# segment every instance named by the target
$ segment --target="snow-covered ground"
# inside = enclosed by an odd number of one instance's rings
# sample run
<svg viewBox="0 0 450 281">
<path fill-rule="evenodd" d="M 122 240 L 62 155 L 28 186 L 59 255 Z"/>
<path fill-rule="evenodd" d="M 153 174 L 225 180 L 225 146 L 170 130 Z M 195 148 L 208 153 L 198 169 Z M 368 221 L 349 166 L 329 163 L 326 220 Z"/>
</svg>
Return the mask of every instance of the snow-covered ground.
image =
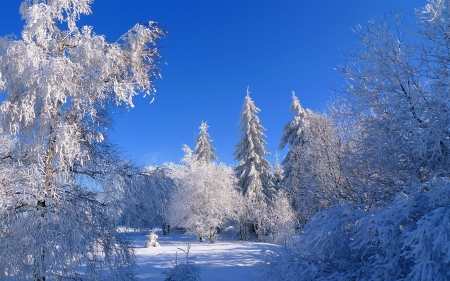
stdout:
<svg viewBox="0 0 450 281">
<path fill-rule="evenodd" d="M 189 256 L 189 260 L 195 263 L 202 270 L 201 277 L 202 281 L 241 281 L 258 280 L 255 264 L 259 263 L 267 251 L 275 250 L 279 247 L 271 244 L 239 241 L 227 240 L 220 240 L 214 243 L 204 242 L 199 242 L 197 237 L 177 232 L 173 232 L 165 236 L 161 234 L 161 231 L 157 231 L 159 238 L 160 247 L 150 248 L 144 248 L 146 237 L 144 232 L 129 232 L 135 251 L 137 267 L 135 271 L 138 280 L 153 280 L 157 281 L 166 279 L 162 272 L 168 267 L 173 267 L 171 262 L 175 263 L 176 257 L 180 263 L 185 261 L 184 253 L 179 248 L 186 250 L 188 243 L 191 245 Z"/>
</svg>

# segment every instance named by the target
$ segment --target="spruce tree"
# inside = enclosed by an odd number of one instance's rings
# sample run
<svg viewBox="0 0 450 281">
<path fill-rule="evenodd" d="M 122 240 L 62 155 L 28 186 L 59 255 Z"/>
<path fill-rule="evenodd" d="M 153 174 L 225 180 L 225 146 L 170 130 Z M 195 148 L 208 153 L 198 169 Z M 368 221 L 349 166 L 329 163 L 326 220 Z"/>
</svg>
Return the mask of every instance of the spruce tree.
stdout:
<svg viewBox="0 0 450 281">
<path fill-rule="evenodd" d="M 207 123 L 202 121 L 202 123 L 200 127 L 200 133 L 198 137 L 196 139 L 196 146 L 194 151 L 194 155 L 196 160 L 202 162 L 208 162 L 212 160 L 218 160 L 218 157 L 213 153 L 216 149 L 211 146 L 212 141 L 209 136 L 207 132 L 208 127 Z"/>
<path fill-rule="evenodd" d="M 307 116 L 310 111 L 303 109 L 293 90 L 292 95 L 292 102 L 290 107 L 290 111 L 295 112 L 293 119 L 284 126 L 283 130 L 283 134 L 280 142 L 279 149 L 283 149 L 287 144 L 290 148 L 290 149 L 283 161 L 281 162 L 284 172 L 284 174 L 287 178 L 291 172 L 293 162 L 295 162 L 296 152 L 294 148 L 298 146 L 302 146 L 306 145 L 306 141 L 305 132 L 307 125 Z"/>
<path fill-rule="evenodd" d="M 275 157 L 275 161 L 273 165 L 273 179 L 274 185 L 276 190 L 279 190 L 280 187 L 284 177 L 284 172 L 279 162 L 279 156 L 278 152 L 276 152 Z"/>
<path fill-rule="evenodd" d="M 254 103 L 250 97 L 250 93 L 247 88 L 247 95 L 244 102 L 239 123 L 241 127 L 237 133 L 242 133 L 241 139 L 237 145 L 234 153 L 235 159 L 240 162 L 235 169 L 238 178 L 244 195 L 249 197 L 253 201 L 258 201 L 262 199 L 270 198 L 273 191 L 273 187 L 272 176 L 270 171 L 271 165 L 263 156 L 271 154 L 265 148 L 266 141 L 262 138 L 266 136 L 262 131 L 267 130 L 261 125 L 257 114 L 260 110 Z"/>
</svg>

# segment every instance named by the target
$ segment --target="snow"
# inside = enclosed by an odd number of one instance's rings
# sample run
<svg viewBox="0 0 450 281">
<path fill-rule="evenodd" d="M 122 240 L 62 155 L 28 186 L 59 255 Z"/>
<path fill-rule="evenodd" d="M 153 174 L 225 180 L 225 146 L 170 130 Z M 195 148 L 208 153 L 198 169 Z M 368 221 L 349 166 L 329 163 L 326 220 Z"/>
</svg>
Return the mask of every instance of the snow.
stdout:
<svg viewBox="0 0 450 281">
<path fill-rule="evenodd" d="M 178 232 L 172 232 L 168 235 L 164 236 L 160 230 L 155 231 L 159 236 L 158 241 L 162 247 L 149 248 L 145 248 L 145 235 L 148 233 L 138 232 L 130 232 L 129 235 L 132 241 L 135 252 L 137 265 L 135 272 L 137 280 L 148 280 L 163 281 L 165 277 L 162 272 L 168 267 L 172 267 L 172 263 L 178 258 L 178 262 L 185 262 L 185 257 L 183 252 L 179 248 L 186 250 L 188 243 L 191 245 L 189 256 L 189 261 L 195 263 L 202 271 L 201 276 L 202 280 L 231 281 L 257 280 L 258 277 L 255 265 L 262 261 L 266 251 L 273 251 L 280 247 L 271 244 L 242 241 L 226 240 L 220 240 L 214 243 L 204 242 L 199 242 L 198 237 Z"/>
</svg>

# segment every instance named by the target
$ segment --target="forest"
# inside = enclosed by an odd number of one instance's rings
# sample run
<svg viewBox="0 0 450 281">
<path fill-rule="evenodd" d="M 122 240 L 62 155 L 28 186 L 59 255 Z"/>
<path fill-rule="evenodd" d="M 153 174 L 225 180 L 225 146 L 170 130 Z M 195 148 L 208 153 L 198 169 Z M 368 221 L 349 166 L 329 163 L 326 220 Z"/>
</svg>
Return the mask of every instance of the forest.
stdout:
<svg viewBox="0 0 450 281">
<path fill-rule="evenodd" d="M 153 94 L 156 80 L 160 77 L 158 41 L 166 34 L 155 22 L 137 24 L 112 44 L 89 27 L 77 25 L 80 15 L 90 15 L 92 0 L 25 0 L 19 8 L 25 23 L 20 39 L 10 36 L 0 37 L 0 129 L 0 280 L 133 280 L 134 251 L 123 228 L 142 230 L 160 228 L 165 235 L 175 230 L 194 235 L 203 243 L 215 243 L 224 231 L 232 232 L 235 240 L 263 242 L 278 245 L 278 250 L 267 253 L 259 278 L 265 280 L 450 280 L 450 68 L 450 9 L 448 0 L 431 0 L 416 12 L 418 25 L 409 25 L 400 14 L 372 20 L 354 31 L 360 42 L 347 52 L 347 60 L 335 68 L 342 76 L 343 86 L 335 91 L 336 96 L 325 111 L 317 112 L 303 108 L 296 94 L 292 92 L 291 119 L 284 127 L 279 149 L 288 148 L 285 158 L 272 164 L 266 158 L 265 129 L 258 116 L 259 110 L 247 89 L 239 121 L 239 140 L 233 155 L 238 164 L 234 166 L 219 162 L 205 122 L 201 121 L 194 149 L 184 145 L 184 157 L 177 163 L 145 167 L 127 158 L 119 147 L 109 141 L 107 128 L 112 124 L 111 108 L 131 107 L 136 96 Z M 165 280 L 199 280 L 198 268 L 191 264 L 179 263 L 172 270 L 179 275 Z"/>
</svg>

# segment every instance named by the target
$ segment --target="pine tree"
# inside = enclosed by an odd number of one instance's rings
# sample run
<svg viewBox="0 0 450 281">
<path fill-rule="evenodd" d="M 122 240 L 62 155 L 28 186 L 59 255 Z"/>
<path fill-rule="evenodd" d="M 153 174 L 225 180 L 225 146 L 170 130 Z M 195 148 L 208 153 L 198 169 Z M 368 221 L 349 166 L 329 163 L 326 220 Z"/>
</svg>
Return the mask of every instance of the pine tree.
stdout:
<svg viewBox="0 0 450 281">
<path fill-rule="evenodd" d="M 194 154 L 197 161 L 204 162 L 208 162 L 211 160 L 218 160 L 217 156 L 213 153 L 216 149 L 211 146 L 212 139 L 211 141 L 207 132 L 208 127 L 207 123 L 202 121 L 202 123 L 200 127 L 200 134 L 196 139 L 196 146 L 194 150 Z"/>
<path fill-rule="evenodd" d="M 279 156 L 278 152 L 276 152 L 275 157 L 275 162 L 273 165 L 273 177 L 274 185 L 277 190 L 280 188 L 282 181 L 284 177 L 284 172 L 280 165 L 279 160 Z"/>
<path fill-rule="evenodd" d="M 297 217 L 300 222 L 304 222 L 308 220 L 321 209 L 325 209 L 342 199 L 347 197 L 346 192 L 348 185 L 341 169 L 340 157 L 339 156 L 341 152 L 339 143 L 336 139 L 332 121 L 325 115 L 317 113 L 307 109 L 303 109 L 294 93 L 293 92 L 291 108 L 295 113 L 294 117 L 283 129 L 284 133 L 281 139 L 280 148 L 284 147 L 288 144 L 290 149 L 282 163 L 284 173 L 284 177 L 281 184 L 281 189 L 285 190 L 289 196 L 292 204 L 297 213 Z"/>
<path fill-rule="evenodd" d="M 305 110 L 301 105 L 293 90 L 292 95 L 292 102 L 290 107 L 290 111 L 295 112 L 293 119 L 284 126 L 283 131 L 284 132 L 280 142 L 279 149 L 283 149 L 287 145 L 289 144 L 290 150 L 282 162 L 282 166 L 285 174 L 287 176 L 291 173 L 292 165 L 296 157 L 294 148 L 297 146 L 302 146 L 306 145 L 305 131 L 307 126 L 307 116 L 310 112 L 309 110 Z"/>
<path fill-rule="evenodd" d="M 270 171 L 271 165 L 264 157 L 264 155 L 271 155 L 265 148 L 266 141 L 262 138 L 266 136 L 262 131 L 267 130 L 261 125 L 257 114 L 260 110 L 254 103 L 250 97 L 250 93 L 247 87 L 247 95 L 245 99 L 241 114 L 240 123 L 241 127 L 237 133 L 242 133 L 241 139 L 237 145 L 234 153 L 235 159 L 240 162 L 236 169 L 236 174 L 240 182 L 243 194 L 249 197 L 252 201 L 256 200 L 258 201 L 264 198 L 270 198 L 273 191 L 273 184 L 271 180 L 272 176 Z"/>
</svg>

